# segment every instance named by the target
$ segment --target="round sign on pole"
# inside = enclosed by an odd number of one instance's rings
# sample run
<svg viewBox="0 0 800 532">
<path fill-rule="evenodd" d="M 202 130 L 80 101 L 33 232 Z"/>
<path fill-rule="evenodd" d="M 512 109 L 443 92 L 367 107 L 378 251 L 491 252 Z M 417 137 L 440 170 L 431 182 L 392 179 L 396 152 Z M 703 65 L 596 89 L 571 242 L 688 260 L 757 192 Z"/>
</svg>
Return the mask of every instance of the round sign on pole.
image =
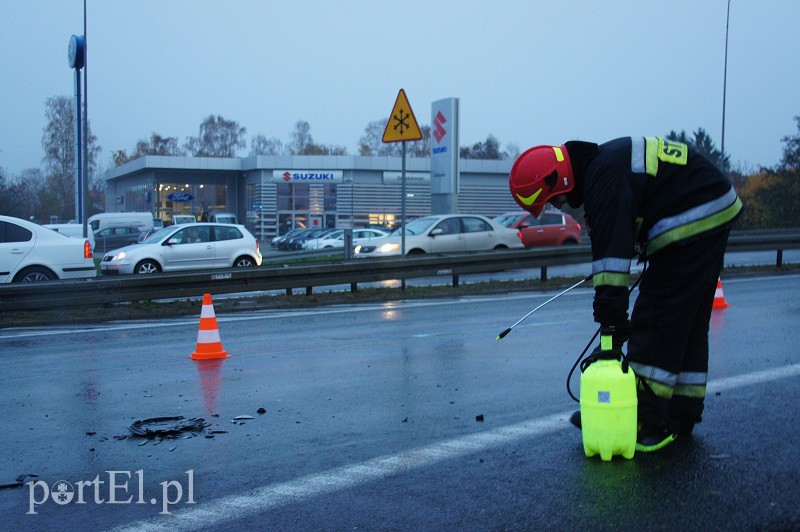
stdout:
<svg viewBox="0 0 800 532">
<path fill-rule="evenodd" d="M 78 70 L 82 69 L 85 63 L 85 41 L 83 36 L 77 35 L 72 35 L 70 39 L 68 50 L 68 63 L 71 68 Z"/>
</svg>

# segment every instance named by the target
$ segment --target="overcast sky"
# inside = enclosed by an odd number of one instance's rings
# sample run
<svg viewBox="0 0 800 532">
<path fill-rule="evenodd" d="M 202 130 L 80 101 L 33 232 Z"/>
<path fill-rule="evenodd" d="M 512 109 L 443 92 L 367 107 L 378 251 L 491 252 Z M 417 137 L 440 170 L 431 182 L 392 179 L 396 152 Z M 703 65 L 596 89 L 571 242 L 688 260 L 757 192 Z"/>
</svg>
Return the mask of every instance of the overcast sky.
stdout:
<svg viewBox="0 0 800 532">
<path fill-rule="evenodd" d="M 469 145 L 493 135 L 520 148 L 575 139 L 602 141 L 629 135 L 663 135 L 672 130 L 706 128 L 719 147 L 721 135 L 726 0 L 618 1 L 526 1 L 424 0 L 385 1 L 88 0 L 89 116 L 102 150 L 101 166 L 109 165 L 112 150 L 132 150 L 137 140 L 155 132 L 185 140 L 208 114 L 219 114 L 246 127 L 248 139 L 259 133 L 287 142 L 296 120 L 308 120 L 316 143 L 344 145 L 352 155 L 367 122 L 388 116 L 399 88 L 404 88 L 421 126 L 430 122 L 430 102 L 447 97 L 460 97 L 460 144 Z M 800 0 L 731 0 L 725 149 L 735 164 L 773 166 L 780 160 L 783 136 L 798 132 L 792 117 L 800 113 Z M 73 94 L 72 74 L 66 61 L 69 36 L 83 32 L 83 0 L 0 0 L 0 165 L 12 173 L 41 164 L 41 143 L 46 97 Z"/>
</svg>

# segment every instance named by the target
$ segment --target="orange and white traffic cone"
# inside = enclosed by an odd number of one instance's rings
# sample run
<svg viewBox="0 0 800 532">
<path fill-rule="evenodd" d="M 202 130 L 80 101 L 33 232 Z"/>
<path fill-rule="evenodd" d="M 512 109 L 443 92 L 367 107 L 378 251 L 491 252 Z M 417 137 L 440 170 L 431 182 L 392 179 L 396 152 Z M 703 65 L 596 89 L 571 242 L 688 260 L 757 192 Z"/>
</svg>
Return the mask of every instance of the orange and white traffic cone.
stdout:
<svg viewBox="0 0 800 532">
<path fill-rule="evenodd" d="M 718 279 L 718 282 L 713 303 L 712 309 L 723 309 L 728 307 L 728 305 L 724 298 L 722 284 L 720 279 Z"/>
<path fill-rule="evenodd" d="M 218 326 L 216 319 L 211 296 L 210 294 L 204 294 L 204 298 L 201 312 L 196 349 L 189 358 L 196 360 L 203 360 L 231 358 L 222 347 Z"/>
</svg>

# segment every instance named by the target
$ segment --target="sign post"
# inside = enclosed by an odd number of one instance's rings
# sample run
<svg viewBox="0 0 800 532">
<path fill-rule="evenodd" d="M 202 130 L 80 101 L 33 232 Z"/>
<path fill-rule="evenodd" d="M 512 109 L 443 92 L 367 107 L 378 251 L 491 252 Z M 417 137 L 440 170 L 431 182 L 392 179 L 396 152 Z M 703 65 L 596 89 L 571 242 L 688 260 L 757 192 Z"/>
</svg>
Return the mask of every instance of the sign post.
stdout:
<svg viewBox="0 0 800 532">
<path fill-rule="evenodd" d="M 407 151 L 406 142 L 411 141 L 422 140 L 422 134 L 410 105 L 403 89 L 400 89 L 385 129 L 382 139 L 383 143 L 402 142 L 401 190 L 401 254 L 405 257 L 406 249 L 406 177 L 406 155 Z M 402 280 L 401 287 L 405 289 L 405 280 Z"/>
<path fill-rule="evenodd" d="M 68 64 L 74 71 L 75 108 L 75 215 L 78 223 L 84 224 L 84 212 L 83 193 L 84 189 L 82 176 L 83 172 L 83 133 L 82 120 L 81 71 L 85 63 L 85 42 L 83 37 L 78 35 L 72 35 L 68 49 Z"/>
</svg>

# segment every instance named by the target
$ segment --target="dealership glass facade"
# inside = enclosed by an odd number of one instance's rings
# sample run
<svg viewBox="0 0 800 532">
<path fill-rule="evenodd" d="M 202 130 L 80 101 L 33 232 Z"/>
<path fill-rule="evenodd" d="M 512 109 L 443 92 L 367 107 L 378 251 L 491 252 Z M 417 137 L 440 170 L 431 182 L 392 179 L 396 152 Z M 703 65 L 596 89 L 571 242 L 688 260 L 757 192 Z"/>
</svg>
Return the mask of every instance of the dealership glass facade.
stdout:
<svg viewBox="0 0 800 532">
<path fill-rule="evenodd" d="M 401 208 L 400 159 L 392 157 L 322 156 L 303 156 L 232 158 L 153 157 L 147 156 L 107 172 L 106 210 L 110 212 L 151 211 L 156 218 L 169 222 L 174 215 L 190 214 L 202 221 L 204 213 L 223 211 L 234 212 L 255 236 L 265 239 L 299 227 L 357 227 L 380 225 L 392 228 L 400 219 Z M 494 216 L 519 209 L 508 192 L 507 183 L 511 161 L 480 161 L 466 160 L 460 162 L 460 187 L 458 193 L 458 213 Z M 411 220 L 432 213 L 429 160 L 412 158 L 407 161 L 406 214 Z"/>
<path fill-rule="evenodd" d="M 154 217 L 169 223 L 174 215 L 193 215 L 199 221 L 207 220 L 208 214 L 212 212 L 225 211 L 227 207 L 226 199 L 227 191 L 227 185 L 174 183 L 160 183 L 156 186 L 154 201 Z"/>
</svg>

